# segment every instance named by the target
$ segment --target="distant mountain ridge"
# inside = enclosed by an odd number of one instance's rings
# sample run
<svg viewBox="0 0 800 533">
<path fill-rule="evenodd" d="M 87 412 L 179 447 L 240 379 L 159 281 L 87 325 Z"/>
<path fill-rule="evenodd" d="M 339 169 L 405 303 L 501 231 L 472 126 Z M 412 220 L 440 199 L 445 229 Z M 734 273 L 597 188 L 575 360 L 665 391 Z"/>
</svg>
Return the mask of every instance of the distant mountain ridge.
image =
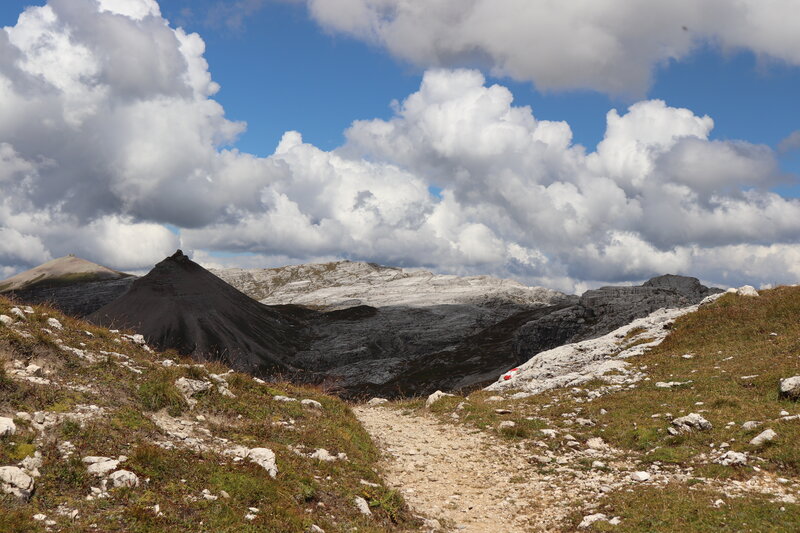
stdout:
<svg viewBox="0 0 800 533">
<path fill-rule="evenodd" d="M 125 278 L 132 276 L 72 255 L 69 255 L 52 260 L 0 282 L 0 292 L 16 291 L 28 289 L 38 286 L 47 286 L 66 285 L 75 283 Z"/>
<path fill-rule="evenodd" d="M 137 277 L 74 256 L 68 255 L 45 263 L 0 282 L 0 292 L 16 300 L 31 304 L 49 303 L 65 313 L 79 317 L 87 315 L 123 294 Z"/>
<path fill-rule="evenodd" d="M 468 304 L 486 306 L 511 304 L 540 306 L 562 300 L 566 295 L 561 292 L 541 287 L 529 287 L 515 281 L 487 276 L 463 276 L 435 274 L 424 270 L 399 268 L 364 262 L 339 261 L 328 263 L 293 265 L 278 268 L 260 269 L 210 269 L 211 272 L 250 296 L 268 305 L 294 304 L 329 310 L 365 305 L 375 307 L 398 306 L 418 307 Z"/>
</svg>

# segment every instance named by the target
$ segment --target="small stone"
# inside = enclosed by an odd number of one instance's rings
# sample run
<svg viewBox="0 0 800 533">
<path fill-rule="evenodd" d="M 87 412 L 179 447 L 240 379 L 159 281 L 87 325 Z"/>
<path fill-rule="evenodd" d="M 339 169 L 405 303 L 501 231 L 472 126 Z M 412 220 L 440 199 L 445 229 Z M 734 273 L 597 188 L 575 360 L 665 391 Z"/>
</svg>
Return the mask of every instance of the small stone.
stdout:
<svg viewBox="0 0 800 533">
<path fill-rule="evenodd" d="M 512 428 L 516 426 L 516 423 L 512 421 L 501 421 L 499 425 L 499 429 L 508 429 Z"/>
<path fill-rule="evenodd" d="M 248 451 L 246 457 L 266 470 L 272 478 L 276 478 L 277 472 L 276 457 L 273 451 L 267 448 L 253 448 Z"/>
<path fill-rule="evenodd" d="M 583 529 L 591 527 L 595 522 L 602 521 L 607 521 L 608 519 L 607 515 L 600 513 L 585 516 L 581 522 L 578 527 L 579 529 Z"/>
<path fill-rule="evenodd" d="M 672 423 L 676 428 L 682 432 L 689 432 L 693 430 L 708 430 L 712 429 L 713 425 L 698 413 L 690 413 L 688 415 L 674 419 Z"/>
<path fill-rule="evenodd" d="M 12 436 L 16 433 L 16 426 L 12 419 L 7 417 L 0 417 L 0 438 Z"/>
<path fill-rule="evenodd" d="M 318 526 L 314 524 L 313 526 L 312 524 L 308 530 L 309 533 L 325 533 L 325 531 L 321 528 Z"/>
<path fill-rule="evenodd" d="M 219 495 L 224 499 L 230 499 L 230 495 L 224 490 L 220 490 Z"/>
<path fill-rule="evenodd" d="M 47 516 L 45 514 L 39 513 L 34 515 L 33 515 L 32 519 L 36 521 L 43 521 L 47 520 Z"/>
<path fill-rule="evenodd" d="M 747 457 L 746 454 L 731 450 L 726 452 L 716 459 L 714 462 L 721 465 L 726 466 L 746 465 L 747 461 Z"/>
<path fill-rule="evenodd" d="M 595 437 L 589 439 L 586 444 L 591 449 L 602 450 L 608 447 L 601 437 Z"/>
<path fill-rule="evenodd" d="M 445 393 L 439 390 L 429 395 L 426 401 L 425 407 L 429 407 L 442 398 L 446 397 L 450 397 L 454 396 L 453 394 Z"/>
<path fill-rule="evenodd" d="M 651 476 L 648 472 L 642 471 L 638 471 L 630 474 L 630 479 L 637 482 L 645 482 L 650 480 Z"/>
<path fill-rule="evenodd" d="M 0 468 L 0 488 L 6 493 L 11 494 L 23 500 L 27 500 L 33 491 L 34 485 L 34 479 L 18 467 L 12 466 L 4 466 Z"/>
<path fill-rule="evenodd" d="M 287 402 L 297 402 L 297 399 L 288 397 L 283 395 L 276 395 L 272 397 L 274 401 Z"/>
<path fill-rule="evenodd" d="M 758 297 L 759 295 L 758 291 L 753 287 L 749 285 L 745 285 L 736 289 L 736 293 L 740 296 L 754 297 Z"/>
<path fill-rule="evenodd" d="M 367 405 L 374 406 L 382 405 L 388 403 L 389 401 L 388 399 L 382 398 L 374 397 L 367 402 Z"/>
<path fill-rule="evenodd" d="M 771 429 L 767 429 L 752 439 L 749 443 L 753 446 L 759 447 L 773 440 L 777 437 L 777 433 Z"/>
<path fill-rule="evenodd" d="M 102 476 L 116 469 L 119 465 L 119 461 L 106 458 L 102 458 L 106 460 L 91 463 L 87 468 L 87 471 L 91 474 Z"/>
<path fill-rule="evenodd" d="M 14 320 L 10 317 L 4 314 L 0 314 L 0 323 L 6 326 L 9 326 L 13 324 Z"/>
<path fill-rule="evenodd" d="M 56 319 L 51 317 L 52 318 L 48 318 L 46 322 L 48 326 L 58 330 L 62 330 L 63 329 L 63 325 Z"/>
<path fill-rule="evenodd" d="M 321 403 L 317 401 L 309 399 L 305 399 L 301 400 L 301 404 L 305 407 L 313 409 L 322 410 L 323 407 Z"/>
<path fill-rule="evenodd" d="M 751 431 L 758 427 L 762 424 L 762 422 L 754 421 L 747 421 L 742 424 L 742 429 L 746 431 Z"/>
<path fill-rule="evenodd" d="M 117 470 L 110 475 L 109 478 L 115 488 L 120 487 L 127 487 L 132 488 L 139 485 L 139 479 L 136 474 L 127 470 Z"/>
<path fill-rule="evenodd" d="M 372 515 L 371 511 L 367 502 L 363 497 L 355 497 L 354 502 L 357 508 L 363 515 L 368 516 Z"/>
<path fill-rule="evenodd" d="M 595 460 L 597 461 L 593 461 L 592 466 L 592 468 L 602 469 L 607 467 L 606 463 L 599 461 Z"/>
</svg>

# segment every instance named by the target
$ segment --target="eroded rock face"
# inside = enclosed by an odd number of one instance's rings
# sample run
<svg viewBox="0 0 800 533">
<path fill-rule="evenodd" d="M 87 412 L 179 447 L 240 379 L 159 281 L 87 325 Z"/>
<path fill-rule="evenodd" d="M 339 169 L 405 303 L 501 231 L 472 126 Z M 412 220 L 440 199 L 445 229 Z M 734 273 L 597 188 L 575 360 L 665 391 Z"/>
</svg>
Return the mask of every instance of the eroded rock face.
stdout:
<svg viewBox="0 0 800 533">
<path fill-rule="evenodd" d="M 586 291 L 575 304 L 527 323 L 520 328 L 514 339 L 514 349 L 521 362 L 529 359 L 538 353 L 558 346 L 598 337 L 662 308 L 681 308 L 697 304 L 709 295 L 721 293 L 721 289 L 709 288 L 701 285 L 696 278 L 671 275 L 664 275 L 652 279 L 639 286 L 604 287 L 594 290 Z"/>
</svg>

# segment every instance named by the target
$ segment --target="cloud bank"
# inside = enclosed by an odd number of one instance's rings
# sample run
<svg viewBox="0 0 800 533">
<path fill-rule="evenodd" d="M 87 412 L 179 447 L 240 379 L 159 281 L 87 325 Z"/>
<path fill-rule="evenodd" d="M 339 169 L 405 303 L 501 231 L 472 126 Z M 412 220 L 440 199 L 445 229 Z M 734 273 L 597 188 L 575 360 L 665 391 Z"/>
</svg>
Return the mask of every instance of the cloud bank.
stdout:
<svg viewBox="0 0 800 533">
<path fill-rule="evenodd" d="M 794 17 L 784 15 L 797 11 L 795 0 L 675 0 L 668 2 L 645 0 L 538 1 L 522 0 L 305 0 L 310 14 L 322 26 L 330 31 L 345 34 L 385 48 L 395 56 L 424 68 L 472 65 L 490 70 L 495 75 L 530 81 L 542 90 L 591 89 L 614 94 L 642 96 L 650 85 L 653 69 L 663 63 L 685 57 L 699 46 L 710 45 L 728 49 L 746 49 L 758 55 L 796 65 L 800 64 L 800 37 Z"/>
<path fill-rule="evenodd" d="M 622 111 L 609 110 L 605 137 L 593 152 L 573 143 L 568 123 L 538 120 L 530 108 L 513 105 L 513 94 L 501 85 L 488 85 L 479 70 L 433 69 L 426 72 L 418 90 L 396 105 L 392 119 L 355 121 L 347 131 L 345 145 L 328 152 L 304 142 L 299 132 L 287 132 L 271 157 L 255 157 L 232 147 L 245 125 L 229 121 L 213 96 L 218 89 L 207 69 L 202 38 L 169 26 L 153 0 L 51 0 L 47 6 L 26 9 L 15 26 L 0 30 L 0 268 L 5 274 L 71 252 L 119 269 L 145 269 L 181 245 L 209 262 L 266 265 L 340 257 L 459 273 L 490 273 L 572 291 L 599 283 L 638 280 L 666 272 L 691 274 L 720 284 L 795 282 L 800 280 L 800 203 L 769 191 L 785 180 L 772 149 L 742 141 L 713 140 L 713 120 L 656 100 L 643 100 Z M 214 251 L 248 254 L 225 259 L 207 255 Z"/>
</svg>

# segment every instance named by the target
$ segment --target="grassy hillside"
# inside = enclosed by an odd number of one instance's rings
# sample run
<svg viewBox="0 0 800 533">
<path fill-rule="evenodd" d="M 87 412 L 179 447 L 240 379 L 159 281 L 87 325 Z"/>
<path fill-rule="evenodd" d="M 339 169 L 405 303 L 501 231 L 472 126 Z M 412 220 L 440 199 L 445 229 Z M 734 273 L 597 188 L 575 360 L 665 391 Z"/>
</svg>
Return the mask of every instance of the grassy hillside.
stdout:
<svg viewBox="0 0 800 533">
<path fill-rule="evenodd" d="M 627 360 L 641 375 L 641 380 L 624 383 L 620 390 L 612 391 L 607 380 L 599 379 L 577 388 L 556 390 L 519 400 L 486 392 L 440 400 L 430 408 L 446 423 L 466 424 L 486 430 L 555 458 L 585 447 L 591 438 L 600 437 L 608 447 L 575 466 L 588 472 L 602 470 L 621 482 L 598 494 L 595 503 L 577 508 L 567 529 L 576 528 L 586 514 L 595 513 L 621 517 L 618 526 L 601 520 L 587 527 L 586 531 L 800 531 L 800 508 L 797 504 L 800 482 L 800 405 L 779 397 L 779 380 L 800 374 L 800 288 L 781 287 L 751 298 L 728 293 L 714 303 L 679 319 L 664 342 L 644 355 Z M 671 420 L 691 413 L 698 413 L 713 425 L 712 429 L 670 434 Z M 746 455 L 745 464 L 723 465 L 721 456 L 730 450 Z M 749 442 L 767 428 L 777 433 L 776 439 L 758 447 Z M 633 471 L 647 471 L 653 479 L 635 483 L 626 477 Z M 397 405 L 411 411 L 424 409 L 420 400 Z M 655 386 L 660 382 L 687 383 L 667 388 Z M 541 472 L 555 471 L 543 458 Z M 513 427 L 499 427 L 504 420 L 516 423 Z"/>
<path fill-rule="evenodd" d="M 13 325 L 0 322 L 0 417 L 13 418 L 17 433 L 0 438 L 0 466 L 26 465 L 39 471 L 30 500 L 0 493 L 0 531 L 40 531 L 48 522 L 59 531 L 209 531 L 217 532 L 268 531 L 273 532 L 336 531 L 382 532 L 403 531 L 416 525 L 398 494 L 386 488 L 373 468 L 378 452 L 345 403 L 314 389 L 263 383 L 215 364 L 196 365 L 173 354 L 154 353 L 131 338 L 69 318 L 47 307 L 36 307 L 23 318 L 16 315 L 11 302 L 0 297 L 0 314 L 14 319 Z M 92 474 L 85 459 L 93 455 L 121 461 L 112 470 L 126 470 L 138 477 L 138 486 L 113 488 L 112 478 Z M 274 479 L 249 449 L 266 448 L 275 453 L 277 470 Z M 176 386 L 183 377 L 210 388 L 187 399 Z M 364 498 L 372 515 L 360 512 L 355 498 Z M 281 401 L 280 395 L 297 401 Z"/>
</svg>

